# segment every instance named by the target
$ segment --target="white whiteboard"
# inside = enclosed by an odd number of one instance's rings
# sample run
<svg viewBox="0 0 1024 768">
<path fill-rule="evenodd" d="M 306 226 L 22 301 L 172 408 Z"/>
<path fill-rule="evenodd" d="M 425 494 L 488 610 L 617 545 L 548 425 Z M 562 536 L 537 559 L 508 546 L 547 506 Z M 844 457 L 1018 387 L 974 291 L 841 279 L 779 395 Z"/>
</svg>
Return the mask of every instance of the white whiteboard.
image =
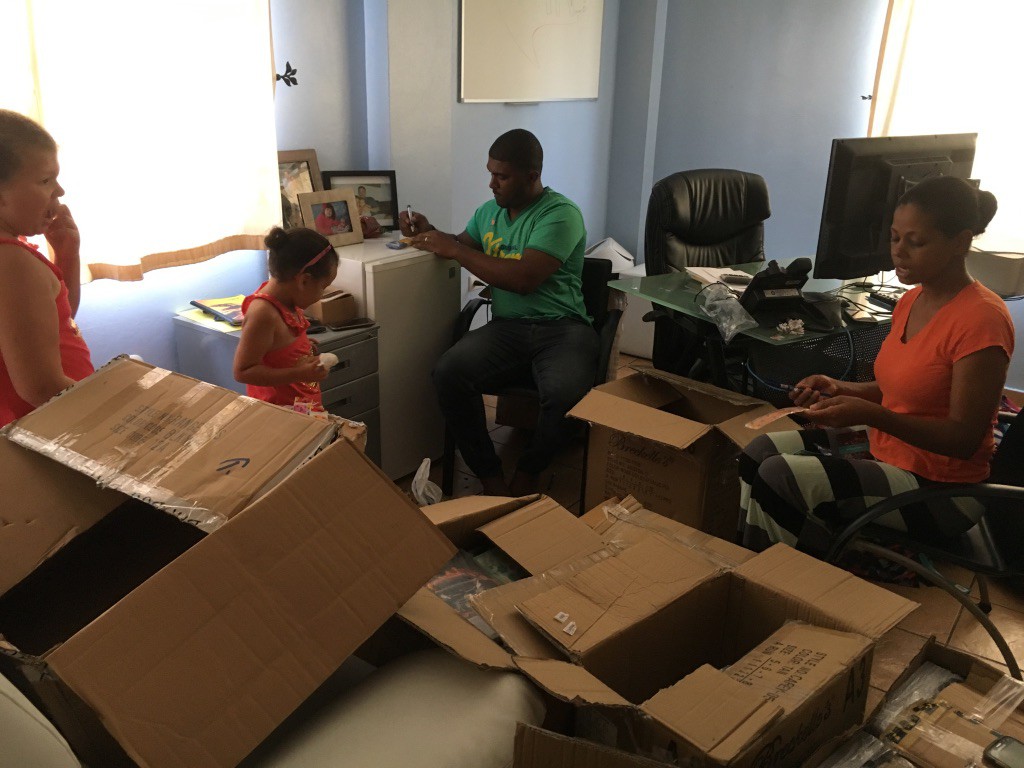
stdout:
<svg viewBox="0 0 1024 768">
<path fill-rule="evenodd" d="M 460 100 L 464 102 L 529 102 L 559 100 L 596 99 L 598 95 L 603 11 L 603 0 L 462 0 L 460 62 Z"/>
</svg>

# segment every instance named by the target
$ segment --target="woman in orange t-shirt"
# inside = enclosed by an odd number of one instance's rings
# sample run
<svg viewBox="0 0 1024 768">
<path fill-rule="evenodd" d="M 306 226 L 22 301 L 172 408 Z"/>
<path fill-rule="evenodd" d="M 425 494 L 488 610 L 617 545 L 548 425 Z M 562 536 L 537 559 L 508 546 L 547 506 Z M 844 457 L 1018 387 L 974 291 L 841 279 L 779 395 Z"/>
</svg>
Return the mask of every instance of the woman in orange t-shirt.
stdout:
<svg viewBox="0 0 1024 768">
<path fill-rule="evenodd" d="M 779 540 L 819 556 L 826 552 L 835 528 L 859 515 L 871 502 L 928 484 L 981 482 L 987 478 L 994 448 L 993 427 L 1014 346 L 1014 326 L 1001 298 L 971 278 L 964 263 L 973 238 L 983 232 L 996 211 L 996 197 L 954 177 L 936 177 L 917 184 L 902 197 L 892 217 L 891 254 L 897 278 L 904 284 L 917 286 L 906 292 L 893 310 L 892 327 L 875 361 L 876 382 L 853 383 L 813 374 L 794 387 L 793 402 L 809 409 L 802 414 L 821 428 L 763 435 L 749 444 L 740 460 L 743 543 L 757 550 Z M 885 515 L 878 522 L 928 539 L 958 535 L 973 524 L 970 506 L 947 503 L 913 506 Z M 852 434 L 867 427 L 869 453 L 851 457 Z"/>
</svg>

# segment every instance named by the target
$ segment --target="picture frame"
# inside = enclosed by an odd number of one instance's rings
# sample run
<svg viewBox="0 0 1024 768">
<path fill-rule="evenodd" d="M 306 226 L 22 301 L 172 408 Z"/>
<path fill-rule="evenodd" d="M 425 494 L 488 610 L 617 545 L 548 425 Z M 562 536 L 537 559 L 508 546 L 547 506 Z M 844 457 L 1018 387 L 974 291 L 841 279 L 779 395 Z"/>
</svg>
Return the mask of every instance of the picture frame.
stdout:
<svg viewBox="0 0 1024 768">
<path fill-rule="evenodd" d="M 356 197 L 352 191 L 345 189 L 328 190 L 298 194 L 298 202 L 303 225 L 324 235 L 333 246 L 345 246 L 363 242 L 362 228 L 359 221 Z"/>
<path fill-rule="evenodd" d="M 373 216 L 385 231 L 394 231 L 399 229 L 399 211 L 397 195 L 396 175 L 394 170 L 358 170 L 356 171 L 323 171 L 322 176 L 323 190 L 340 189 L 349 189 L 355 195 L 360 216 L 365 215 Z M 360 194 L 360 187 L 365 191 Z"/>
<path fill-rule="evenodd" d="M 278 151 L 279 180 L 281 193 L 282 217 L 282 227 L 286 229 L 303 226 L 298 197 L 298 194 L 324 191 L 322 178 L 314 148 L 313 149 Z"/>
</svg>

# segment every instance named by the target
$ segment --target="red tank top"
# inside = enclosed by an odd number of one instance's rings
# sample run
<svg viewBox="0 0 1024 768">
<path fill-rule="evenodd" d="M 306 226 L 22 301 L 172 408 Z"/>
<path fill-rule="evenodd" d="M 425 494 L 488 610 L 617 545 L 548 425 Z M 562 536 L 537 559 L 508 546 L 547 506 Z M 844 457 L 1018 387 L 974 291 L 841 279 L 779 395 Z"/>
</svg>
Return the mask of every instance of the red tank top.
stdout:
<svg viewBox="0 0 1024 768">
<path fill-rule="evenodd" d="M 242 307 L 243 316 L 246 312 L 254 299 L 261 299 L 273 304 L 295 338 L 289 345 L 267 352 L 262 359 L 262 364 L 272 368 L 291 368 L 296 366 L 301 359 L 314 353 L 312 342 L 307 337 L 306 330 L 310 324 L 300 310 L 290 311 L 277 299 L 260 291 L 266 286 L 265 281 L 256 292 L 243 300 Z M 296 400 L 318 404 L 322 404 L 322 399 L 319 382 L 299 382 L 273 387 L 269 386 L 247 385 L 246 390 L 250 397 L 289 407 L 293 406 Z"/>
<path fill-rule="evenodd" d="M 54 309 L 58 319 L 60 356 L 64 374 L 75 381 L 83 379 L 94 371 L 89 350 L 73 318 L 68 296 L 68 291 L 61 272 L 59 268 L 39 253 L 36 247 L 20 239 L 0 238 L 0 244 L 17 245 L 27 250 L 51 271 L 59 282 L 59 291 L 55 299 Z M 34 410 L 34 406 L 20 398 L 17 394 L 2 356 L 0 354 L 0 427 Z"/>
</svg>

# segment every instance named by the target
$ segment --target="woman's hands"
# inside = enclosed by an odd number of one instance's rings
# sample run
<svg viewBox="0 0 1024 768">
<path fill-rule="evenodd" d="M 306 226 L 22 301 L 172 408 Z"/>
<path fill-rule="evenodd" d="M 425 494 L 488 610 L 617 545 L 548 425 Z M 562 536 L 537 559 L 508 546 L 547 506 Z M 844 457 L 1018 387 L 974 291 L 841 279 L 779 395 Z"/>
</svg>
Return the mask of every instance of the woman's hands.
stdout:
<svg viewBox="0 0 1024 768">
<path fill-rule="evenodd" d="M 790 393 L 790 398 L 796 405 L 806 407 L 818 402 L 823 398 L 833 397 L 839 394 L 840 389 L 836 379 L 823 375 L 813 375 L 803 379 L 794 386 Z"/>
<path fill-rule="evenodd" d="M 844 427 L 865 425 L 874 426 L 879 412 L 883 410 L 880 405 L 859 397 L 844 395 L 839 395 L 817 401 L 810 405 L 801 415 L 818 425 L 832 427 Z"/>
</svg>

